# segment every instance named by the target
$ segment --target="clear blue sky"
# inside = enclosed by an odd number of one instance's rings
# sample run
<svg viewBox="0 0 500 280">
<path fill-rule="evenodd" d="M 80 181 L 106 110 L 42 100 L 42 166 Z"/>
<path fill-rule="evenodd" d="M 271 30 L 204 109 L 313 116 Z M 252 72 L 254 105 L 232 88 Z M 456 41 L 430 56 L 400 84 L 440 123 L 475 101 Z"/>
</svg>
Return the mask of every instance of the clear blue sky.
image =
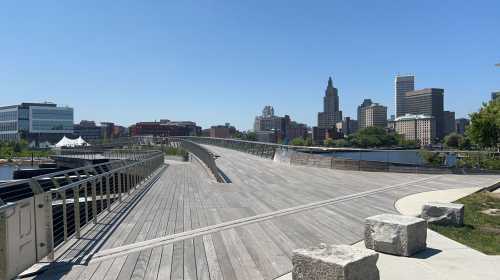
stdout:
<svg viewBox="0 0 500 280">
<path fill-rule="evenodd" d="M 297 1 L 285 0 L 245 1 L 69 1 L 1 1 L 0 6 L 0 105 L 8 105 L 25 101 L 50 101 L 75 107 L 75 120 L 113 121 L 125 125 L 154 119 L 192 120 L 204 126 L 229 122 L 242 129 L 251 128 L 255 116 L 269 103 L 279 115 L 288 114 L 295 120 L 315 126 L 317 112 L 322 109 L 322 99 L 328 76 L 332 76 L 340 95 L 340 104 L 345 116 L 355 116 L 356 107 L 365 97 L 388 106 L 393 113 L 393 81 L 395 73 L 415 73 L 417 88 L 440 87 L 445 88 L 445 109 L 456 111 L 459 118 L 480 107 L 481 102 L 488 100 L 492 91 L 500 87 L 500 68 L 494 66 L 500 59 L 500 1 L 421 0 L 417 1 Z"/>
</svg>

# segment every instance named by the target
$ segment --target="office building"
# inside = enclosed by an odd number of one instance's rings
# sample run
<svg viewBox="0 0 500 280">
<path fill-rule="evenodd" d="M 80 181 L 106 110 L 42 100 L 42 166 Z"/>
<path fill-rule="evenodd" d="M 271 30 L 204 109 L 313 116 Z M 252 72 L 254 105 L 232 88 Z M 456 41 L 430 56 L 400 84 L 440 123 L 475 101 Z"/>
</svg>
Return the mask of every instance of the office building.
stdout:
<svg viewBox="0 0 500 280">
<path fill-rule="evenodd" d="M 416 115 L 408 114 L 401 117 L 396 118 L 395 123 L 395 131 L 399 134 L 403 136 L 406 140 L 415 141 L 421 145 L 427 145 L 432 144 L 435 139 L 436 135 L 436 126 L 435 117 L 428 115 Z"/>
<path fill-rule="evenodd" d="M 491 99 L 492 101 L 500 98 L 500 91 L 494 91 L 496 92 L 492 92 L 491 95 Z"/>
<path fill-rule="evenodd" d="M 444 132 L 445 132 L 443 111 L 444 95 L 444 90 L 437 88 L 427 88 L 408 92 L 405 95 L 405 111 L 407 114 L 420 115 L 429 115 L 435 117 L 436 127 L 436 137 L 440 139 L 444 138 Z"/>
<path fill-rule="evenodd" d="M 295 138 L 305 138 L 307 137 L 308 129 L 306 124 L 300 123 L 293 121 L 291 121 L 288 126 L 286 130 L 286 138 L 289 142 Z"/>
<path fill-rule="evenodd" d="M 336 131 L 344 137 L 346 137 L 351 134 L 355 133 L 358 129 L 358 121 L 354 120 L 349 117 L 344 117 L 342 121 L 337 123 L 336 126 Z"/>
<path fill-rule="evenodd" d="M 74 133 L 75 137 L 82 137 L 85 141 L 90 142 L 95 142 L 101 140 L 101 127 L 96 125 L 95 121 L 81 120 L 79 124 L 75 124 L 74 127 Z"/>
<path fill-rule="evenodd" d="M 463 118 L 459 118 L 455 120 L 455 131 L 459 134 L 464 135 L 467 127 L 469 125 L 470 121 L 469 119 Z"/>
<path fill-rule="evenodd" d="M 53 103 L 21 103 L 20 105 L 16 105 L 0 107 L 0 140 L 13 141 L 17 141 L 21 139 L 27 140 L 31 146 L 39 146 L 40 143 L 45 142 L 53 144 L 57 142 L 64 136 L 71 136 L 73 133 L 73 121 L 74 115 L 73 108 L 67 107 L 59 107 Z"/>
<path fill-rule="evenodd" d="M 130 136 L 154 136 L 158 137 L 179 136 L 199 136 L 201 133 L 201 127 L 197 126 L 195 122 L 187 121 L 178 122 L 174 122 L 169 120 L 160 120 L 160 122 L 139 122 L 131 126 L 129 129 Z"/>
<path fill-rule="evenodd" d="M 274 108 L 271 106 L 265 106 L 263 110 L 261 115 L 256 117 L 254 123 L 254 130 L 257 134 L 258 139 L 265 140 L 261 142 L 267 142 L 274 139 L 277 141 L 283 140 L 283 142 L 289 141 L 297 137 L 304 137 L 305 134 L 307 134 L 307 126 L 303 124 L 292 121 L 289 115 L 285 115 L 284 117 L 278 116 L 274 114 Z M 273 131 L 273 134 L 267 133 L 261 133 L 259 137 L 259 132 L 268 132 Z"/>
<path fill-rule="evenodd" d="M 223 126 L 224 125 L 220 125 L 216 126 L 211 126 L 210 130 L 209 137 L 216 138 L 230 138 L 230 132 L 229 127 Z"/>
<path fill-rule="evenodd" d="M 325 91 L 325 95 L 323 99 L 323 112 L 318 112 L 318 128 L 334 128 L 337 122 L 342 121 L 342 111 L 339 110 L 339 103 L 338 88 L 333 87 L 333 83 L 331 77 L 330 77 L 328 81 L 327 87 Z"/>
<path fill-rule="evenodd" d="M 406 114 L 405 103 L 405 94 L 410 91 L 414 91 L 415 87 L 415 76 L 411 75 L 399 75 L 395 77 L 395 107 L 396 117 L 402 116 Z"/>
<path fill-rule="evenodd" d="M 359 126 L 359 129 L 370 127 L 378 127 L 385 128 L 387 125 L 387 107 L 373 102 L 370 106 L 362 107 L 360 111 L 361 121 L 358 122 Z"/>
<path fill-rule="evenodd" d="M 363 109 L 365 108 L 373 104 L 373 103 L 371 99 L 364 99 L 364 100 L 357 108 L 357 119 L 360 130 L 361 128 L 365 128 L 364 124 L 366 124 L 366 119 L 365 112 L 367 112 Z"/>
<path fill-rule="evenodd" d="M 455 112 L 449 111 L 443 111 L 443 136 L 445 136 L 456 131 L 455 122 Z"/>
<path fill-rule="evenodd" d="M 273 143 L 277 143 L 278 141 L 278 133 L 275 131 L 256 131 L 256 138 L 257 142 Z"/>
</svg>

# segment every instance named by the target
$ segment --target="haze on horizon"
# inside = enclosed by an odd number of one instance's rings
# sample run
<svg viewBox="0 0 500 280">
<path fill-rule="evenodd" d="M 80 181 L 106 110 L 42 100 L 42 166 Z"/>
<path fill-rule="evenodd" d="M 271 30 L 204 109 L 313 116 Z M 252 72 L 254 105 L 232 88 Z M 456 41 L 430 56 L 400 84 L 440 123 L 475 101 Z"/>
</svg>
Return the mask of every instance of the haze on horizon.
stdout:
<svg viewBox="0 0 500 280">
<path fill-rule="evenodd" d="M 111 121 L 124 125 L 163 118 L 174 120 L 192 120 L 204 127 L 229 122 L 240 129 L 251 129 L 254 118 L 265 105 L 272 105 L 278 115 L 288 114 L 295 120 L 315 126 L 317 113 L 322 109 L 322 100 L 328 77 L 333 76 L 333 85 L 339 89 L 340 107 L 345 116 L 356 117 L 356 108 L 365 97 L 389 107 L 389 115 L 394 113 L 394 76 L 398 73 L 415 73 L 417 88 L 436 87 L 445 89 L 445 110 L 455 111 L 458 118 L 478 109 L 482 102 L 489 100 L 491 92 L 500 88 L 500 68 L 494 65 L 499 62 L 500 2 L 494 0 L 474 1 L 317 1 L 279 1 L 147 1 L 104 2 L 100 1 L 28 1 L 21 3 L 13 1 L 0 3 L 0 105 L 9 105 L 27 101 L 49 101 L 75 108 L 75 120 Z"/>
</svg>

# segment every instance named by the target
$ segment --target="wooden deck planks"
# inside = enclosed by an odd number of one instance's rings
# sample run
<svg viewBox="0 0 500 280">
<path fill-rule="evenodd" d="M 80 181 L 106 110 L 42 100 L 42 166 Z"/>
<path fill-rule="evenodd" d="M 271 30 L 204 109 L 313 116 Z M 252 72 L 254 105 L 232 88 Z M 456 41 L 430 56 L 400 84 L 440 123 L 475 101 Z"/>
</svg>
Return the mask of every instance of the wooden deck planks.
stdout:
<svg viewBox="0 0 500 280">
<path fill-rule="evenodd" d="M 59 260 L 84 260 L 94 251 L 87 249 L 97 241 L 102 250 L 204 227 L 215 224 L 304 204 L 429 177 L 430 180 L 404 186 L 397 189 L 294 214 L 197 237 L 99 262 L 73 266 L 69 272 L 56 278 L 75 279 L 213 279 L 273 279 L 291 270 L 290 256 L 293 249 L 315 245 L 320 242 L 335 243 L 352 243 L 360 239 L 362 235 L 364 218 L 378 213 L 395 212 L 393 202 L 399 198 L 416 192 L 457 187 L 486 186 L 499 180 L 499 176 L 422 175 L 347 171 L 304 167 L 291 167 L 249 155 L 216 147 L 208 147 L 221 156 L 216 162 L 233 182 L 232 184 L 219 184 L 210 180 L 198 163 L 176 164 L 169 166 L 158 182 L 153 185 L 133 207 L 126 209 L 127 200 L 99 225 L 85 233 L 82 240 L 76 241 L 72 247 L 73 251 L 58 252 Z M 113 232 L 105 239 L 98 241 L 84 239 L 99 238 L 102 230 L 113 222 L 119 211 L 126 212 Z"/>
</svg>

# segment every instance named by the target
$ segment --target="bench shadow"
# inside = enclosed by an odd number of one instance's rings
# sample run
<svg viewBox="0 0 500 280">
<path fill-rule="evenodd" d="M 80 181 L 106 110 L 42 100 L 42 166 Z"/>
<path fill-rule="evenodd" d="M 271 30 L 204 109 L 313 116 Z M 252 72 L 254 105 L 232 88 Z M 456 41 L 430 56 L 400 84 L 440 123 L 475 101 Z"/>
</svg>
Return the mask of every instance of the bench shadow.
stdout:
<svg viewBox="0 0 500 280">
<path fill-rule="evenodd" d="M 438 249 L 429 247 L 424 250 L 419 252 L 409 258 L 422 259 L 427 259 L 432 257 L 442 252 L 443 251 Z"/>
</svg>

